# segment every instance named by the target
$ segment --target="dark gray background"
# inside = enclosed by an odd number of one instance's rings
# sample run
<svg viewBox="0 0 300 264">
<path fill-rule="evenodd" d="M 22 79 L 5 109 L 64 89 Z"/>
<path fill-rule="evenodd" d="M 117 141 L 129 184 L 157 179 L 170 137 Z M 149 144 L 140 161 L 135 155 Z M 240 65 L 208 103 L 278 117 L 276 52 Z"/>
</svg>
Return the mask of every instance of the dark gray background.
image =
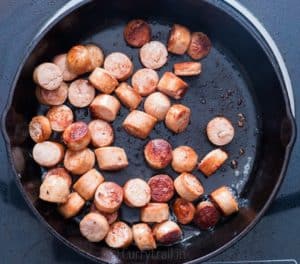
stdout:
<svg viewBox="0 0 300 264">
<path fill-rule="evenodd" d="M 1 263 L 77 263 L 91 263 L 72 251 L 50 235 L 33 216 L 22 199 L 13 181 L 11 173 L 8 171 L 6 153 L 1 135 L 0 142 L 0 252 Z M 286 258 L 300 260 L 300 177 L 299 173 L 300 151 L 300 143 L 297 139 L 286 177 L 276 200 L 258 225 L 245 237 L 237 244 L 212 260 L 221 261 L 276 259 L 282 259 Z M 26 52 L 26 47 L 42 24 L 60 7 L 67 1 L 61 0 L 0 0 L 0 113 L 6 103 L 8 92 L 19 62 Z M 271 34 L 282 53 L 287 65 L 293 83 L 296 105 L 300 98 L 300 0 L 239 0 L 257 16 Z M 300 125 L 300 114 L 297 110 L 297 124 Z"/>
</svg>

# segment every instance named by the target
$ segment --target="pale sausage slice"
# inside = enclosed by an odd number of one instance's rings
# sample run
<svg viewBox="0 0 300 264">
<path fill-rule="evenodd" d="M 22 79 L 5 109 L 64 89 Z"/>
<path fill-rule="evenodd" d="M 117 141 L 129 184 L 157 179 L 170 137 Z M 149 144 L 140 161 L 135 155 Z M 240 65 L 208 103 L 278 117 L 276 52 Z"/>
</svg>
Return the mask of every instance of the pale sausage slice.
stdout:
<svg viewBox="0 0 300 264">
<path fill-rule="evenodd" d="M 187 90 L 188 86 L 189 85 L 180 78 L 171 72 L 165 72 L 164 74 L 159 81 L 157 85 L 158 90 L 163 93 L 175 99 L 180 99 L 183 97 Z"/>
<path fill-rule="evenodd" d="M 201 63 L 197 62 L 183 62 L 179 63 L 175 63 L 174 66 L 174 71 L 175 75 L 180 76 L 193 76 L 198 75 L 201 73 L 202 69 Z"/>
<path fill-rule="evenodd" d="M 108 213 L 112 213 L 118 210 L 122 203 L 123 199 L 123 189 L 117 184 L 113 182 L 102 182 L 98 187 L 95 193 L 94 203 L 96 207 L 99 211 L 102 211 Z"/>
<path fill-rule="evenodd" d="M 87 124 L 83 122 L 79 121 L 71 124 L 64 131 L 62 137 L 64 142 L 70 150 L 77 151 L 83 149 L 90 143 L 91 137 Z"/>
<path fill-rule="evenodd" d="M 131 110 L 132 110 L 136 109 L 142 100 L 142 98 L 138 92 L 136 91 L 130 86 L 126 83 L 124 82 L 120 84 L 115 91 L 115 93 L 116 95 L 123 104 L 124 105 Z"/>
<path fill-rule="evenodd" d="M 70 188 L 72 184 L 72 178 L 68 172 L 63 168 L 62 167 L 59 167 L 51 169 L 42 175 L 43 180 L 47 178 L 47 177 L 51 175 L 55 175 L 63 178 L 67 183 L 69 187 Z"/>
<path fill-rule="evenodd" d="M 87 148 L 77 151 L 75 151 L 67 150 L 64 159 L 64 165 L 67 170 L 74 174 L 78 175 L 83 174 L 92 169 L 95 163 L 95 156 L 93 151 Z"/>
<path fill-rule="evenodd" d="M 151 229 L 147 224 L 143 223 L 137 223 L 139 224 L 135 224 L 132 226 L 133 238 L 136 245 L 139 249 L 140 250 L 151 250 L 156 249 L 156 243 Z"/>
<path fill-rule="evenodd" d="M 111 224 L 115 222 L 118 218 L 118 211 L 116 211 L 112 213 L 108 213 L 98 210 L 95 204 L 96 203 L 92 203 L 91 207 L 90 208 L 90 212 L 93 212 L 98 213 L 102 215 L 107 219 L 109 225 L 110 224 Z"/>
<path fill-rule="evenodd" d="M 141 69 L 134 73 L 132 77 L 132 85 L 135 91 L 136 91 L 142 96 L 146 96 L 150 94 L 155 91 L 159 80 L 159 76 L 158 76 L 157 72 L 151 69 L 143 68 L 145 69 Z"/>
<path fill-rule="evenodd" d="M 191 36 L 191 41 L 189 47 L 187 51 L 188 54 L 192 59 L 197 60 L 201 59 L 208 55 L 211 49 L 212 45 L 211 41 L 210 40 L 207 35 L 201 32 L 193 32 Z"/>
<path fill-rule="evenodd" d="M 105 217 L 102 215 L 98 213 L 89 213 L 82 219 L 79 225 L 81 234 L 89 241 L 92 242 L 99 242 L 104 239 L 107 234 L 109 230 L 109 225 Z"/>
<path fill-rule="evenodd" d="M 52 131 L 51 126 L 49 120 L 44 116 L 41 115 L 33 117 L 29 124 L 29 132 L 31 139 L 37 143 L 42 142 L 46 140 L 48 140 L 51 135 Z"/>
<path fill-rule="evenodd" d="M 96 96 L 94 100 L 92 102 L 90 106 L 90 111 L 91 109 L 92 114 L 95 118 L 99 118 L 109 122 L 111 122 L 115 120 L 120 109 L 121 105 L 119 101 L 113 96 L 105 94 L 101 94 L 97 96 Z"/>
<path fill-rule="evenodd" d="M 104 183 L 104 178 L 100 172 L 95 169 L 91 169 L 80 177 L 75 183 L 72 188 L 77 192 L 86 200 L 90 200 L 93 198 L 97 188 L 103 181 Z"/>
<path fill-rule="evenodd" d="M 167 113 L 167 112 L 171 106 L 171 104 L 170 100 L 167 96 L 162 93 L 158 92 L 156 92 L 151 94 L 146 98 L 146 99 L 144 103 L 144 111 L 148 114 L 152 115 L 154 117 L 159 121 L 160 121 L 164 120 Z"/>
<path fill-rule="evenodd" d="M 183 173 L 181 174 L 175 179 L 174 184 L 176 190 L 179 196 L 183 198 L 188 201 L 193 201 L 200 197 L 204 192 L 204 191 L 203 187 L 198 179 L 193 175 L 189 173 Z"/>
<path fill-rule="evenodd" d="M 136 137 L 143 139 L 147 138 L 148 136 L 151 132 L 155 125 L 157 121 L 157 119 L 146 113 L 138 110 L 132 110 L 134 111 L 130 112 L 124 121 L 122 125 L 123 128 L 130 134 Z"/>
<path fill-rule="evenodd" d="M 89 80 L 94 87 L 101 92 L 107 94 L 111 94 L 115 89 L 118 85 L 118 82 L 116 78 L 110 74 L 107 70 L 100 68 L 95 68 L 93 72 L 90 74 L 89 79 Z"/>
<path fill-rule="evenodd" d="M 198 168 L 204 175 L 208 177 L 209 176 L 216 172 L 224 163 L 228 158 L 228 154 L 224 151 L 220 149 L 215 149 L 208 153 L 201 161 L 198 166 Z"/>
<path fill-rule="evenodd" d="M 186 52 L 189 46 L 191 39 L 191 34 L 188 28 L 178 24 L 174 24 L 170 32 L 170 33 L 167 46 L 168 47 L 168 51 L 175 54 L 182 55 Z"/>
<path fill-rule="evenodd" d="M 49 119 L 52 130 L 59 132 L 61 132 L 65 130 L 68 126 L 72 124 L 74 118 L 72 110 L 67 106 L 65 105 L 62 105 L 58 106 L 54 106 L 49 109 L 46 115 L 47 118 Z"/>
<path fill-rule="evenodd" d="M 167 127 L 168 128 L 175 133 L 180 133 L 184 131 L 187 127 L 189 123 L 191 114 L 191 109 L 181 104 L 175 104 L 171 106 L 166 115 L 165 122 L 165 123 Z"/>
<path fill-rule="evenodd" d="M 85 203 L 85 201 L 77 192 L 73 192 L 68 195 L 67 201 L 59 205 L 58 210 L 66 219 L 71 218 L 78 214 L 83 207 Z"/>
<path fill-rule="evenodd" d="M 46 62 L 48 63 L 43 63 L 36 67 L 33 73 L 33 78 L 35 83 L 43 88 L 47 90 L 54 90 L 58 88 L 61 84 L 63 80 L 63 76 L 61 71 L 59 67 L 53 63 L 50 63 Z"/>
<path fill-rule="evenodd" d="M 57 89 L 53 90 L 47 90 L 38 86 L 37 85 L 35 93 L 38 100 L 41 104 L 52 106 L 56 106 L 61 105 L 66 101 L 68 94 L 68 86 L 66 83 L 62 82 L 60 86 Z"/>
<path fill-rule="evenodd" d="M 88 126 L 91 136 L 91 141 L 94 147 L 103 147 L 108 146 L 112 144 L 114 140 L 114 132 L 112 127 L 108 122 L 98 119 L 91 121 Z"/>
<path fill-rule="evenodd" d="M 85 46 L 81 45 L 78 45 L 74 46 L 68 51 L 67 56 L 67 65 L 70 71 L 76 73 L 74 74 L 80 75 L 85 73 L 89 71 L 91 63 L 90 55 L 88 50 Z"/>
<path fill-rule="evenodd" d="M 124 149 L 123 148 L 115 147 L 103 147 L 95 149 L 95 152 L 98 163 L 99 168 L 103 170 L 119 170 L 124 168 L 128 166 L 128 162 L 126 153 Z"/>
<path fill-rule="evenodd" d="M 132 61 L 128 58 L 128 56 L 120 52 L 113 52 L 106 57 L 104 63 L 104 69 L 106 70 L 119 81 L 123 81 L 127 79 L 132 75 L 133 71 L 133 65 Z"/>
<path fill-rule="evenodd" d="M 234 129 L 231 123 L 227 118 L 223 117 L 214 117 L 208 124 L 206 130 L 208 138 L 213 144 L 219 146 L 223 146 L 230 143 L 232 140 L 234 136 Z"/>
<path fill-rule="evenodd" d="M 123 188 L 124 190 L 124 200 L 127 205 L 131 207 L 141 207 L 146 205 L 150 201 L 151 197 L 151 192 L 150 188 L 147 183 L 143 180 L 138 178 L 133 178 L 135 179 L 131 179 L 126 182 Z"/>
<path fill-rule="evenodd" d="M 132 46 L 133 47 L 140 47 L 142 46 L 151 40 L 151 29 L 148 23 L 143 20 L 139 19 L 134 19 L 136 20 L 131 20 L 126 26 L 124 30 L 124 38 L 128 45 Z"/>
<path fill-rule="evenodd" d="M 187 224 L 191 222 L 193 220 L 195 212 L 195 207 L 192 203 L 181 198 L 177 198 L 174 203 L 173 206 L 173 211 L 175 215 L 178 222 L 182 224 Z"/>
<path fill-rule="evenodd" d="M 131 228 L 124 222 L 120 221 L 116 222 L 111 225 L 107 235 L 106 236 L 105 241 L 107 245 L 113 248 L 125 248 L 129 246 L 132 242 L 133 240 L 133 236 Z"/>
<path fill-rule="evenodd" d="M 100 67 L 103 65 L 104 60 L 104 56 L 103 52 L 100 47 L 97 46 L 93 44 L 89 44 L 85 46 L 88 51 L 90 59 L 90 64 L 88 68 L 88 72 L 93 71 L 95 68 Z"/>
<path fill-rule="evenodd" d="M 154 223 L 159 223 L 168 220 L 169 216 L 169 207 L 167 203 L 150 203 L 145 206 L 146 207 L 141 208 L 141 221 L 145 222 Z"/>
<path fill-rule="evenodd" d="M 152 41 L 148 43 L 144 44 L 140 50 L 140 58 L 141 62 L 146 68 L 155 69 L 161 68 L 162 66 L 166 64 L 168 56 L 168 52 L 164 44 L 158 41 Z"/>
<path fill-rule="evenodd" d="M 198 159 L 198 155 L 197 154 L 191 147 L 187 146 L 180 146 L 176 148 L 175 148 L 172 153 L 173 158 L 172 161 L 172 167 L 175 171 L 180 173 L 183 172 L 190 172 L 196 167 Z"/>
<path fill-rule="evenodd" d="M 33 147 L 33 151 L 32 152 L 33 158 L 39 165 L 47 167 L 51 167 L 54 166 L 62 160 L 64 156 L 64 147 L 60 144 L 55 142 L 47 141 L 43 141 L 45 142 L 38 143 Z"/>
<path fill-rule="evenodd" d="M 180 228 L 175 222 L 171 221 L 165 221 L 165 222 L 157 224 L 154 226 L 153 231 L 155 237 L 158 242 L 165 244 L 170 244 L 174 243 L 180 239 L 182 235 L 182 232 Z"/>
<path fill-rule="evenodd" d="M 76 107 L 81 108 L 88 106 L 91 103 L 95 96 L 95 90 L 93 86 L 86 80 L 82 79 L 78 79 L 70 84 L 68 92 L 68 98 L 71 104 Z"/>
<path fill-rule="evenodd" d="M 53 63 L 57 65 L 60 69 L 62 73 L 63 79 L 65 81 L 71 81 L 77 78 L 77 74 L 74 73 L 70 71 L 70 70 L 67 63 L 67 54 L 60 54 L 56 56 L 55 56 L 53 60 Z"/>
<path fill-rule="evenodd" d="M 229 187 L 225 186 L 222 186 L 211 193 L 210 196 L 220 209 L 222 211 L 223 215 L 228 216 L 238 211 L 239 209 L 238 203 L 232 191 Z"/>
</svg>

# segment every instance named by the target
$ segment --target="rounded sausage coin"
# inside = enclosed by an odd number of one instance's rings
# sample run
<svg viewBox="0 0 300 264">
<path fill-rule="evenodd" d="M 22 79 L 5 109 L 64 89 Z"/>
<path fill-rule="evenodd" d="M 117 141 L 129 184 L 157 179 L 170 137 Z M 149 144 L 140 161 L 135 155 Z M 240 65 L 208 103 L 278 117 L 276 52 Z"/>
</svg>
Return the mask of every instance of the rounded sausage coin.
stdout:
<svg viewBox="0 0 300 264">
<path fill-rule="evenodd" d="M 149 179 L 148 184 L 151 190 L 151 200 L 155 202 L 168 202 L 173 197 L 174 193 L 174 188 L 173 179 L 169 176 L 165 174 L 160 174 L 154 176 Z"/>
<path fill-rule="evenodd" d="M 166 115 L 165 122 L 166 126 L 172 131 L 175 133 L 180 133 L 184 131 L 187 127 L 189 123 L 191 114 L 191 112 L 190 108 L 180 104 L 175 104 L 171 106 Z"/>
<path fill-rule="evenodd" d="M 191 222 L 193 220 L 195 212 L 195 207 L 192 203 L 181 198 L 177 198 L 174 203 L 173 206 L 173 210 L 178 222 L 182 224 L 187 224 Z"/>
<path fill-rule="evenodd" d="M 156 243 L 151 229 L 148 224 L 142 223 L 137 223 L 139 224 L 135 224 L 132 226 L 133 238 L 136 245 L 139 249 L 140 250 L 149 250 L 156 249 Z"/>
<path fill-rule="evenodd" d="M 48 140 L 51 135 L 52 131 L 50 123 L 48 119 L 44 116 L 40 116 L 42 115 L 33 117 L 29 124 L 29 132 L 31 139 L 37 143 L 42 142 L 46 140 Z"/>
<path fill-rule="evenodd" d="M 160 121 L 164 120 L 167 113 L 167 112 L 171 106 L 171 104 L 170 100 L 167 96 L 162 93 L 158 92 L 157 92 L 150 94 L 146 99 L 144 103 L 144 108 L 145 112 L 151 115 L 156 118 Z"/>
<path fill-rule="evenodd" d="M 180 228 L 175 222 L 171 221 L 165 221 L 165 222 L 157 224 L 155 226 L 153 230 L 154 235 L 157 241 L 164 244 L 171 244 L 179 240 L 180 240 L 181 236 L 182 236 L 182 232 Z"/>
<path fill-rule="evenodd" d="M 83 122 L 79 121 L 71 124 L 64 131 L 62 137 L 64 142 L 70 150 L 76 151 L 79 150 L 84 149 L 90 142 L 91 138 L 89 130 L 87 124 Z"/>
<path fill-rule="evenodd" d="M 202 229 L 206 230 L 212 228 L 216 225 L 220 218 L 220 214 L 218 210 L 215 206 L 214 204 L 209 201 L 202 201 L 197 205 L 196 212 L 194 218 L 194 223 Z"/>
<path fill-rule="evenodd" d="M 97 46 L 93 44 L 89 44 L 85 46 L 88 51 L 90 59 L 90 64 L 88 68 L 88 71 L 93 71 L 95 68 L 100 67 L 103 65 L 104 60 L 104 56 L 103 52 L 100 47 Z"/>
<path fill-rule="evenodd" d="M 189 46 L 191 39 L 191 34 L 189 30 L 185 27 L 181 25 L 175 24 L 174 24 L 170 32 L 170 33 L 167 46 L 168 46 L 168 51 L 175 54 L 182 55 L 186 52 Z"/>
<path fill-rule="evenodd" d="M 61 132 L 65 130 L 68 126 L 72 124 L 73 120 L 73 113 L 71 109 L 68 106 L 64 105 L 59 105 L 61 106 L 54 106 L 49 109 L 46 115 L 47 118 L 49 119 L 52 130 L 59 132 Z"/>
<path fill-rule="evenodd" d="M 47 90 L 38 86 L 36 88 L 36 96 L 38 100 L 41 104 L 52 106 L 56 106 L 61 105 L 65 102 L 68 96 L 68 86 L 66 83 L 62 82 L 60 86 L 57 89 L 53 90 Z"/>
<path fill-rule="evenodd" d="M 124 30 L 124 38 L 128 45 L 132 46 L 133 47 L 141 47 L 145 44 L 151 40 L 151 29 L 148 23 L 143 20 L 139 19 L 134 19 L 136 20 L 131 20 L 126 26 Z"/>
<path fill-rule="evenodd" d="M 64 147 L 60 144 L 55 142 L 47 141 L 43 141 L 45 142 L 38 143 L 33 147 L 33 151 L 32 152 L 33 158 L 39 165 L 47 167 L 51 167 L 54 166 L 62 160 L 64 155 Z"/>
<path fill-rule="evenodd" d="M 188 54 L 192 59 L 197 60 L 201 59 L 208 55 L 211 49 L 212 45 L 211 41 L 210 40 L 207 35 L 201 32 L 193 32 L 191 36 L 191 41 L 189 47 L 187 51 Z"/>
<path fill-rule="evenodd" d="M 67 65 L 70 71 L 76 73 L 74 74 L 80 75 L 85 73 L 89 71 L 91 63 L 90 55 L 88 50 L 85 46 L 81 45 L 76 45 L 71 48 L 67 54 Z"/>
<path fill-rule="evenodd" d="M 81 108 L 88 106 L 91 103 L 95 96 L 95 90 L 93 86 L 86 80 L 82 79 L 78 79 L 70 84 L 68 92 L 68 98 L 71 104 L 76 107 Z"/>
<path fill-rule="evenodd" d="M 115 91 L 115 93 L 118 98 L 123 104 L 125 106 L 131 110 L 132 110 L 136 109 L 142 100 L 142 98 L 140 94 L 129 85 L 126 83 L 124 82 L 120 84 Z"/>
<path fill-rule="evenodd" d="M 63 79 L 65 81 L 70 81 L 74 80 L 77 76 L 75 73 L 71 72 L 68 66 L 67 61 L 67 54 L 60 54 L 56 56 L 55 56 L 53 60 L 53 63 L 57 65 L 60 69 L 62 73 Z"/>
<path fill-rule="evenodd" d="M 162 66 L 166 64 L 168 56 L 168 52 L 164 44 L 158 41 L 152 41 L 148 43 L 144 44 L 140 50 L 140 58 L 141 62 L 146 68 L 155 69 L 161 68 Z"/>
<path fill-rule="evenodd" d="M 159 80 L 159 76 L 158 76 L 157 72 L 151 69 L 143 68 L 144 69 L 140 69 L 136 72 L 134 74 L 132 77 L 132 85 L 135 91 L 136 91 L 142 96 L 146 96 L 150 94 L 155 91 Z"/>
<path fill-rule="evenodd" d="M 58 210 L 66 219 L 71 218 L 78 214 L 83 207 L 85 203 L 85 201 L 77 192 L 73 192 L 69 194 L 67 198 L 67 201 L 59 205 Z"/>
<path fill-rule="evenodd" d="M 135 179 L 131 179 L 126 182 L 123 188 L 124 190 L 124 200 L 127 205 L 131 207 L 141 207 L 146 205 L 150 201 L 151 197 L 151 192 L 150 188 L 147 183 L 143 180 L 138 178 L 133 178 Z"/>
<path fill-rule="evenodd" d="M 91 121 L 88 125 L 89 130 L 91 135 L 91 141 L 94 147 L 103 147 L 108 146 L 112 144 L 114 140 L 114 132 L 112 127 L 108 122 L 98 119 Z"/>
<path fill-rule="evenodd" d="M 125 223 L 121 221 L 117 221 L 119 222 L 116 222 L 111 225 L 107 235 L 106 236 L 105 241 L 107 245 L 113 248 L 125 248 L 129 246 L 132 242 L 133 240 L 133 236 L 131 228 Z"/>
<path fill-rule="evenodd" d="M 198 159 L 198 155 L 197 154 L 191 147 L 187 146 L 179 146 L 173 150 L 172 155 L 173 159 L 172 160 L 172 167 L 175 171 L 180 173 L 183 172 L 190 172 L 196 167 Z"/>
</svg>

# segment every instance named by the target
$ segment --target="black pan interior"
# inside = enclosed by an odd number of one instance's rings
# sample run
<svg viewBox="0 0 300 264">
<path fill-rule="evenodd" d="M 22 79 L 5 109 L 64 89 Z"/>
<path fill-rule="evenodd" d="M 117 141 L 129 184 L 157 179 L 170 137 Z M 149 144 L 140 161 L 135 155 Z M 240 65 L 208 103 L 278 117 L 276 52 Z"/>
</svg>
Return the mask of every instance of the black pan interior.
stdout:
<svg viewBox="0 0 300 264">
<path fill-rule="evenodd" d="M 251 225 L 267 202 L 280 178 L 286 151 L 286 146 L 291 136 L 291 130 L 280 80 L 270 58 L 265 52 L 264 46 L 258 43 L 259 36 L 255 36 L 251 28 L 246 28 L 242 21 L 229 15 L 232 11 L 224 4 L 201 1 L 134 1 L 95 1 L 81 7 L 60 21 L 38 44 L 26 60 L 16 87 L 6 124 L 15 158 L 15 166 L 21 177 L 22 190 L 47 223 L 68 241 L 92 258 L 110 263 L 129 261 L 159 263 L 163 261 L 179 263 L 205 257 L 228 243 Z M 184 24 L 193 31 L 204 31 L 212 40 L 213 48 L 209 56 L 202 60 L 203 71 L 200 77 L 184 78 L 189 84 L 189 90 L 180 102 L 192 108 L 191 124 L 184 133 L 178 135 L 172 134 L 161 122 L 156 126 L 149 138 L 166 138 L 173 146 L 186 145 L 192 146 L 197 152 L 200 158 L 214 148 L 206 139 L 205 126 L 210 119 L 217 115 L 224 115 L 232 121 L 236 130 L 236 135 L 232 143 L 224 148 L 230 155 L 228 162 L 214 175 L 207 179 L 195 169 L 194 173 L 204 185 L 207 194 L 214 189 L 224 184 L 233 187 L 239 197 L 241 209 L 239 214 L 222 222 L 213 231 L 201 232 L 193 226 L 183 227 L 184 233 L 183 241 L 171 247 L 160 247 L 153 253 L 141 253 L 133 246 L 125 250 L 116 250 L 108 248 L 104 243 L 92 244 L 80 236 L 78 226 L 79 217 L 66 222 L 56 213 L 55 206 L 37 200 L 42 171 L 31 159 L 32 143 L 26 131 L 26 125 L 35 114 L 47 112 L 47 108 L 39 106 L 34 95 L 35 86 L 32 81 L 32 71 L 37 64 L 51 60 L 54 55 L 65 52 L 73 45 L 79 43 L 95 43 L 101 46 L 106 54 L 115 51 L 124 52 L 132 58 L 136 69 L 142 67 L 138 58 L 138 49 L 132 49 L 125 44 L 122 33 L 125 23 L 133 18 L 142 18 L 150 22 L 153 32 L 153 39 L 166 43 L 170 26 L 174 23 Z M 166 172 L 174 178 L 178 175 L 171 168 L 161 171 L 155 171 L 147 166 L 143 157 L 143 147 L 149 139 L 145 141 L 129 136 L 121 127 L 122 122 L 129 112 L 123 107 L 119 116 L 113 124 L 116 136 L 114 145 L 125 148 L 131 165 L 126 169 L 115 173 L 103 172 L 105 178 L 123 185 L 130 178 L 139 177 L 148 180 L 151 176 L 161 172 Z M 138 211 L 122 206 L 120 218 L 131 224 L 139 220 Z M 170 55 L 167 65 L 159 71 L 159 75 L 171 69 L 175 62 L 191 60 L 186 56 Z M 89 121 L 90 115 L 88 109 L 73 109 L 77 120 Z M 231 168 L 230 164 L 233 159 L 239 163 L 236 169 Z M 245 118 L 242 127 L 238 125 L 241 113 Z M 19 149 L 25 158 L 24 166 L 21 161 Z"/>
</svg>

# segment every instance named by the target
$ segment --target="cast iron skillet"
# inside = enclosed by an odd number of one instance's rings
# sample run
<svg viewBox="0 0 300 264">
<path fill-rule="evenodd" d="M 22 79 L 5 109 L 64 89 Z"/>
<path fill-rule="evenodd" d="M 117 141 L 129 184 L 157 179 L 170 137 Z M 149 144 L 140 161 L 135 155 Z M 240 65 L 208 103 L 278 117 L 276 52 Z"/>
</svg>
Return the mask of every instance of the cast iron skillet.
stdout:
<svg viewBox="0 0 300 264">
<path fill-rule="evenodd" d="M 275 196 L 283 178 L 295 138 L 295 125 L 292 113 L 294 105 L 289 78 L 284 64 L 275 44 L 263 28 L 248 11 L 232 0 L 218 1 L 183 0 L 181 1 L 159 0 L 140 1 L 136 0 L 82 1 L 68 2 L 38 33 L 29 47 L 16 75 L 2 125 L 12 169 L 15 173 L 17 183 L 29 206 L 37 216 L 57 238 L 78 252 L 96 261 L 112 263 L 139 262 L 160 263 L 164 262 L 175 263 L 203 261 L 220 252 L 238 240 L 254 226 L 266 210 Z M 35 113 L 45 113 L 46 108 L 40 107 L 35 98 L 32 74 L 34 68 L 37 64 L 52 59 L 54 55 L 65 52 L 74 44 L 92 42 L 100 45 L 106 54 L 113 51 L 121 51 L 132 57 L 137 68 L 141 67 L 137 57 L 138 50 L 127 47 L 123 40 L 122 31 L 125 23 L 132 18 L 144 18 L 151 24 L 153 31 L 153 38 L 166 42 L 170 25 L 177 23 L 186 25 L 193 31 L 202 31 L 208 34 L 212 41 L 214 48 L 208 57 L 202 60 L 203 72 L 200 77 L 186 78 L 191 87 L 182 102 L 192 108 L 192 120 L 186 132 L 175 136 L 166 129 L 163 124 L 157 125 L 150 138 L 162 137 L 170 141 L 173 146 L 187 144 L 193 146 L 201 157 L 214 147 L 205 138 L 204 128 L 208 121 L 216 115 L 224 115 L 233 121 L 236 131 L 236 138 L 225 149 L 231 156 L 224 168 L 207 180 L 198 172 L 194 172 L 202 182 L 207 193 L 223 184 L 231 186 L 238 195 L 241 209 L 237 215 L 223 221 L 211 232 L 201 232 L 192 226 L 184 227 L 184 240 L 170 247 L 160 247 L 154 252 L 139 252 L 133 245 L 125 250 L 115 250 L 108 247 L 103 243 L 93 244 L 88 242 L 79 234 L 78 223 L 80 216 L 69 221 L 63 220 L 56 212 L 56 207 L 38 200 L 38 193 L 42 171 L 31 159 L 32 142 L 29 138 L 26 125 Z M 140 177 L 147 179 L 157 172 L 147 167 L 142 156 L 142 149 L 146 142 L 129 136 L 119 127 L 129 111 L 123 109 L 113 125 L 116 131 L 115 145 L 126 148 L 131 166 L 117 173 L 104 173 L 106 178 L 122 184 L 131 177 Z M 130 223 L 138 222 L 138 211 L 124 207 L 121 210 L 121 218 Z M 162 68 L 159 73 L 171 69 L 174 62 L 189 58 L 170 55 L 168 65 Z M 75 110 L 76 119 L 90 120 L 89 113 L 87 109 Z M 240 112 L 246 117 L 243 127 L 237 126 Z M 238 160 L 238 166 L 235 170 L 229 166 L 232 159 Z M 176 178 L 175 172 L 168 168 L 165 172 Z M 242 156 L 240 152 L 242 147 L 245 152 Z"/>
</svg>

